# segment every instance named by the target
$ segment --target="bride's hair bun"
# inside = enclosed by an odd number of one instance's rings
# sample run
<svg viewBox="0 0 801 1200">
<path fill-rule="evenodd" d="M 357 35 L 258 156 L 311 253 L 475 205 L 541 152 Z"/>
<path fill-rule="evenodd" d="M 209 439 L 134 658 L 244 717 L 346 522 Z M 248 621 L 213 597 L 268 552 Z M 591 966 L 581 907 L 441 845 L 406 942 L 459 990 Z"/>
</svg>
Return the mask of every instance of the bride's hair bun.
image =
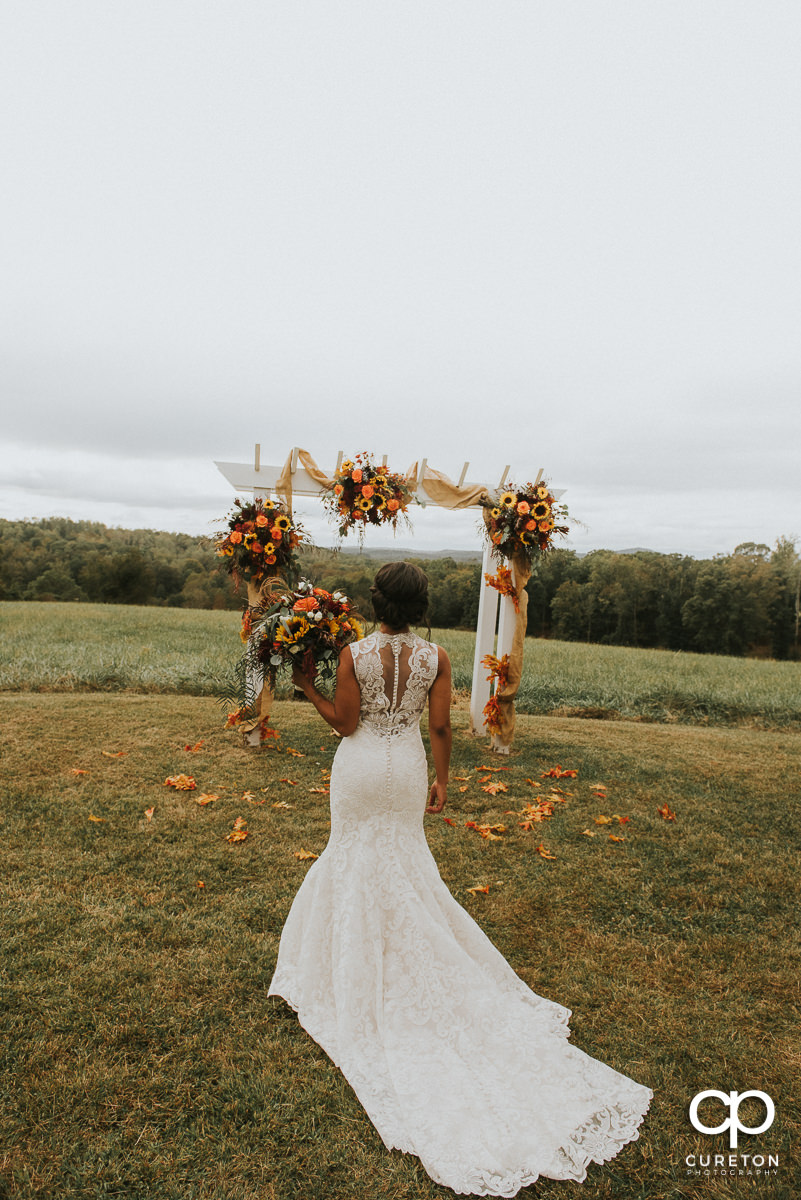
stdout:
<svg viewBox="0 0 801 1200">
<path fill-rule="evenodd" d="M 400 561 L 384 565 L 377 573 L 371 589 L 372 602 L 376 620 L 398 630 L 408 624 L 419 625 L 424 619 L 428 605 L 428 578 L 420 568 L 410 562 Z"/>
</svg>

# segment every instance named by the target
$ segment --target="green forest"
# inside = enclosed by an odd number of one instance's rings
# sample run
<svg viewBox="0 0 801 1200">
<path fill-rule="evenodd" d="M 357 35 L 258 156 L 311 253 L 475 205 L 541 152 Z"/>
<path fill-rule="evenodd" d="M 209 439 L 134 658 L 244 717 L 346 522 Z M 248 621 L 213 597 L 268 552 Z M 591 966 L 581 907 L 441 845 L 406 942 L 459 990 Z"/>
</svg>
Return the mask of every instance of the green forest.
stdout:
<svg viewBox="0 0 801 1200">
<path fill-rule="evenodd" d="M 782 659 L 800 659 L 799 630 L 801 607 L 801 559 L 794 539 L 782 538 L 773 546 L 744 542 L 730 554 L 708 559 L 646 551 L 627 553 L 598 550 L 582 556 L 559 548 L 540 558 L 529 583 L 528 633 L 534 637 L 734 655 L 757 655 Z M 96 522 L 52 518 L 35 521 L 0 521 L 0 600 L 74 601 L 235 610 L 244 603 L 214 553 L 211 538 L 155 531 L 112 528 Z M 475 628 L 481 584 L 481 558 L 415 558 L 430 576 L 430 624 L 440 628 Z M 302 574 L 320 586 L 343 589 L 365 613 L 369 613 L 369 586 L 378 566 L 388 555 L 306 548 L 302 555 Z"/>
</svg>

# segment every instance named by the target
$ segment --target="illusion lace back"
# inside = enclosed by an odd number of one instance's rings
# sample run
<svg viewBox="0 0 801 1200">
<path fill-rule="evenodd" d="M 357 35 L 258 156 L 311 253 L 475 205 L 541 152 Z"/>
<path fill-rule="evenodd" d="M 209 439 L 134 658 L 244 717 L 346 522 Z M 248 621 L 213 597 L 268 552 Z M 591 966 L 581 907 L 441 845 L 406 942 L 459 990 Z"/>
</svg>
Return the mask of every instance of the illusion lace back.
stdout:
<svg viewBox="0 0 801 1200">
<path fill-rule="evenodd" d="M 433 1179 L 461 1194 L 511 1196 L 540 1176 L 583 1181 L 589 1161 L 604 1162 L 636 1137 L 652 1092 L 569 1044 L 569 1010 L 532 992 L 522 981 L 444 885 L 423 834 L 423 817 L 428 795 L 427 764 L 418 724 L 438 668 L 437 647 L 412 634 L 374 634 L 351 646 L 362 699 L 359 725 L 337 750 L 331 774 L 331 836 L 325 851 L 309 870 L 286 920 L 270 993 L 282 996 L 296 1011 L 303 1026 L 343 1072 L 387 1147 L 415 1153 Z"/>
</svg>

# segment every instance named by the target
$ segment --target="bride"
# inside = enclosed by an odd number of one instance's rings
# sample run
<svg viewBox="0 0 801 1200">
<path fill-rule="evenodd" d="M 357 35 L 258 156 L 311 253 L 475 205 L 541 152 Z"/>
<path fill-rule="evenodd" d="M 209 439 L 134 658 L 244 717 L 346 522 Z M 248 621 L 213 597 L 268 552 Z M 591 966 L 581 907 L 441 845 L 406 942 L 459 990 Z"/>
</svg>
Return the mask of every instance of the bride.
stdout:
<svg viewBox="0 0 801 1200">
<path fill-rule="evenodd" d="M 446 803 L 450 748 L 451 665 L 444 650 L 409 631 L 423 620 L 427 606 L 427 577 L 413 564 L 397 561 L 380 568 L 371 590 L 379 630 L 341 652 L 334 701 L 327 700 L 298 668 L 293 676 L 323 718 L 342 736 L 331 773 L 331 833 L 327 847 L 308 872 L 287 917 L 270 991 L 294 1007 L 303 1026 L 345 1075 L 386 1146 L 417 1155 L 431 1178 L 461 1194 L 511 1197 L 540 1176 L 583 1182 L 588 1163 L 608 1160 L 637 1135 L 653 1092 L 569 1044 L 569 1010 L 532 992 L 443 884 L 423 834 L 423 813 L 440 813 Z M 435 778 L 429 792 L 426 758 L 418 724 L 427 699 Z"/>
</svg>

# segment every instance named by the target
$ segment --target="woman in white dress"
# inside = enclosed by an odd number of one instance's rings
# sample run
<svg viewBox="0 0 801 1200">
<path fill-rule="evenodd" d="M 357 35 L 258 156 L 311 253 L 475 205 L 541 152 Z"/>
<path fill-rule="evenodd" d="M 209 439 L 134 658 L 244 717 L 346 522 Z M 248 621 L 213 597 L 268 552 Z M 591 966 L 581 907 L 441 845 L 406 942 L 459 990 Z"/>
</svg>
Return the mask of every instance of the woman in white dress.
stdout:
<svg viewBox="0 0 801 1200">
<path fill-rule="evenodd" d="M 414 564 L 398 562 L 380 568 L 371 591 L 379 630 L 341 652 L 334 701 L 327 700 L 301 670 L 293 676 L 323 718 L 343 736 L 331 772 L 331 833 L 326 849 L 308 871 L 285 923 L 270 994 L 282 996 L 296 1011 L 302 1025 L 345 1075 L 387 1147 L 416 1154 L 433 1180 L 459 1193 L 510 1197 L 542 1175 L 556 1179 L 584 1181 L 588 1163 L 608 1160 L 637 1135 L 653 1092 L 569 1044 L 569 1009 L 539 996 L 523 983 L 443 883 L 423 832 L 423 813 L 439 813 L 446 803 L 450 747 L 450 663 L 444 650 L 409 631 L 425 617 L 428 579 Z M 419 720 L 428 699 L 430 737 L 436 775 L 430 789 Z"/>
</svg>

